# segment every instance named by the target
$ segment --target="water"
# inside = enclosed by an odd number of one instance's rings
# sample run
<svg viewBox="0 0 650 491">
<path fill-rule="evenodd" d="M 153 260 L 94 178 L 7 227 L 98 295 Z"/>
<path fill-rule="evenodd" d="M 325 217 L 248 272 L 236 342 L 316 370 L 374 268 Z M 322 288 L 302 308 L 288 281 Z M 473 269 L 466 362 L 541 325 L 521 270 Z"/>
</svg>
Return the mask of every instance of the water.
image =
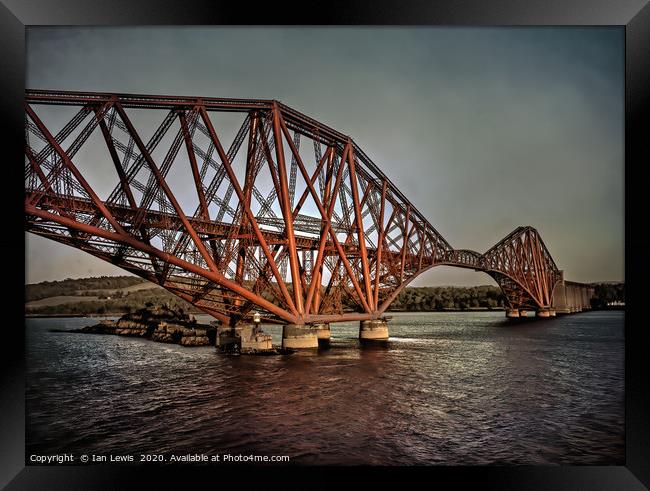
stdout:
<svg viewBox="0 0 650 491">
<path fill-rule="evenodd" d="M 27 319 L 27 456 L 60 453 L 115 455 L 166 454 L 198 453 L 203 454 L 288 455 L 292 464 L 369 464 L 392 465 L 431 464 L 575 464 L 624 465 L 624 312 L 591 312 L 517 324 L 506 323 L 502 312 L 395 314 L 390 324 L 390 341 L 383 347 L 359 347 L 357 322 L 333 325 L 332 349 L 313 353 L 299 353 L 287 356 L 237 357 L 218 355 L 213 347 L 190 348 L 118 336 L 47 332 L 52 328 L 73 328 L 96 322 L 88 319 Z M 268 327 L 276 343 L 280 343 L 281 327 Z"/>
</svg>

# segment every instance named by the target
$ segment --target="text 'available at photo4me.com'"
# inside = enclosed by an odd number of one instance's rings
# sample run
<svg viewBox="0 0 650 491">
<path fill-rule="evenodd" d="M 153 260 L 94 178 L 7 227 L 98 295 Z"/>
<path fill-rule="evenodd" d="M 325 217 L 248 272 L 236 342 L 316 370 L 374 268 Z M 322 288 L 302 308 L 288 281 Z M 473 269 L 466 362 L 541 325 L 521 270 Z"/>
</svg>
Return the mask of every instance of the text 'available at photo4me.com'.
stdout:
<svg viewBox="0 0 650 491">
<path fill-rule="evenodd" d="M 62 454 L 40 455 L 33 454 L 29 456 L 28 465 L 84 464 L 103 463 L 177 463 L 182 464 L 205 463 L 286 463 L 290 462 L 290 457 L 286 455 L 231 454 L 227 453 L 217 454 L 201 454 L 197 453 L 181 454 L 138 454 L 112 455 L 88 454 L 76 455 L 69 453 Z"/>
</svg>

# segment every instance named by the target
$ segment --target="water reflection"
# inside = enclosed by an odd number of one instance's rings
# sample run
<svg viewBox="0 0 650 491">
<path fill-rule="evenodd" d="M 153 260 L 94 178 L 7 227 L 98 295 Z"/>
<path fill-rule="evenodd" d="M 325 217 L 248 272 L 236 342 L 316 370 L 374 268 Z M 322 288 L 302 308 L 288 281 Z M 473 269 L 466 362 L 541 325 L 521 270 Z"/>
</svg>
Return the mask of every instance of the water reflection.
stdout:
<svg viewBox="0 0 650 491">
<path fill-rule="evenodd" d="M 211 347 L 188 348 L 130 338 L 47 332 L 52 327 L 73 328 L 88 322 L 83 319 L 27 319 L 27 453 L 49 453 L 228 452 L 289 455 L 295 464 L 486 464 L 491 463 L 620 465 L 623 461 L 623 318 L 620 312 L 594 312 L 547 320 L 505 324 L 502 313 L 394 315 L 387 343 L 360 344 L 357 323 L 333 325 L 330 349 L 279 356 L 221 356 Z M 281 329 L 271 328 L 275 344 L 280 342 Z"/>
</svg>

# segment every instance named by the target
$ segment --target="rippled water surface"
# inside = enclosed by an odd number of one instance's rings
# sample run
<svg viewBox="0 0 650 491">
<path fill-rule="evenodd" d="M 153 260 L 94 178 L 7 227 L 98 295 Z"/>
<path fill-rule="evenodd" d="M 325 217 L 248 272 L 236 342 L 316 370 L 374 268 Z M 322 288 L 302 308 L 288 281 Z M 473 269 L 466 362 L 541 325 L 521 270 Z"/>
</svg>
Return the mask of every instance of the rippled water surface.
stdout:
<svg viewBox="0 0 650 491">
<path fill-rule="evenodd" d="M 332 348 L 314 353 L 259 357 L 218 355 L 214 347 L 191 348 L 117 336 L 48 332 L 53 328 L 74 328 L 96 322 L 88 319 L 27 319 L 27 454 L 83 453 L 96 454 L 182 453 L 288 455 L 294 464 L 575 464 L 622 465 L 624 461 L 624 357 L 623 312 L 593 312 L 515 324 L 505 322 L 503 312 L 395 314 L 390 324 L 391 338 L 385 346 L 359 347 L 357 323 L 333 324 Z M 281 328 L 268 327 L 276 343 L 280 343 Z"/>
</svg>

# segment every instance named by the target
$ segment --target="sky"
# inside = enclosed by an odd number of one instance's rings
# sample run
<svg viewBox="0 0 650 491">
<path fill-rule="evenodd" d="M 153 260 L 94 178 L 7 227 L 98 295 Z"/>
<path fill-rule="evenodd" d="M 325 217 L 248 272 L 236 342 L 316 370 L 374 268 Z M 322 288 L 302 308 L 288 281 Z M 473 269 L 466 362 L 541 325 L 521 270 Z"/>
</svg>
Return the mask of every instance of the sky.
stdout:
<svg viewBox="0 0 650 491">
<path fill-rule="evenodd" d="M 41 89 L 275 99 L 350 136 L 453 247 L 485 251 L 519 225 L 536 227 L 566 279 L 583 282 L 624 280 L 624 30 L 618 27 L 460 28 L 426 27 L 378 27 L 264 28 L 211 26 L 207 27 L 27 27 L 27 88 Z M 78 250 L 26 233 L 26 278 L 28 283 L 89 276 L 128 274 L 120 269 Z M 417 278 L 412 286 L 495 284 L 487 274 L 447 267 L 436 267 Z"/>
</svg>

